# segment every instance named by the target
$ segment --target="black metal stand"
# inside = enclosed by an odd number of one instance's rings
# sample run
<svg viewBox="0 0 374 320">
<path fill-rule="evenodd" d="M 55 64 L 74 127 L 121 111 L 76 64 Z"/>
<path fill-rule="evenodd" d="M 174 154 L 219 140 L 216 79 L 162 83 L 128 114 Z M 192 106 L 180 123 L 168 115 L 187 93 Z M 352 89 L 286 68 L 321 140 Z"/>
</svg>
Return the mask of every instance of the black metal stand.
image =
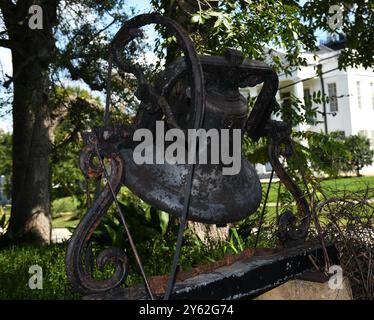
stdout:
<svg viewBox="0 0 374 320">
<path fill-rule="evenodd" d="M 255 256 L 247 260 L 239 260 L 231 265 L 219 268 L 209 273 L 202 274 L 188 279 L 182 282 L 176 282 L 172 297 L 176 300 L 198 300 L 202 299 L 219 300 L 229 300 L 248 299 L 253 298 L 282 284 L 289 280 L 297 278 L 312 271 L 316 270 L 316 266 L 322 269 L 324 265 L 324 259 L 323 250 L 320 243 L 312 242 L 308 242 L 299 246 L 291 248 L 283 249 L 275 254 L 262 256 Z M 104 294 L 97 294 L 86 296 L 85 299 L 90 300 L 138 300 L 149 299 L 143 286 L 139 285 L 129 288 L 119 288 Z M 339 264 L 337 251 L 333 245 L 329 244 L 327 250 L 332 263 Z"/>
</svg>

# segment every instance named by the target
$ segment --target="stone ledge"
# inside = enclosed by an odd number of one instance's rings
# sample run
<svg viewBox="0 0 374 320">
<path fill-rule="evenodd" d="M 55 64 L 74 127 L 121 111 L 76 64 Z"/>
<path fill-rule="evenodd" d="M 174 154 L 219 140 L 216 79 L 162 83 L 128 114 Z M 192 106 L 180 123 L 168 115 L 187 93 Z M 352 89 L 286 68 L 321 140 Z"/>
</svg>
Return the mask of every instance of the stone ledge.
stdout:
<svg viewBox="0 0 374 320">
<path fill-rule="evenodd" d="M 352 294 L 348 279 L 344 279 L 342 285 L 342 289 L 330 289 L 328 282 L 322 283 L 300 280 L 291 280 L 285 283 L 280 286 L 269 291 L 255 298 L 255 300 L 352 300 Z"/>
</svg>

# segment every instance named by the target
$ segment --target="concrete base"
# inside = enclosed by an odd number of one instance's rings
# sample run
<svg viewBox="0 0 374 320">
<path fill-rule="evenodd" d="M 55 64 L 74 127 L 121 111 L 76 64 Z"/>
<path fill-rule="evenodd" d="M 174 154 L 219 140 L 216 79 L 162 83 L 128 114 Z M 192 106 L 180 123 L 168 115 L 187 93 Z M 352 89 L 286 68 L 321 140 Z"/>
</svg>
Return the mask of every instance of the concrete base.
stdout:
<svg viewBox="0 0 374 320">
<path fill-rule="evenodd" d="M 348 280 L 344 279 L 341 289 L 330 289 L 328 282 L 323 283 L 313 282 L 302 280 L 291 280 L 255 298 L 255 300 L 352 300 L 352 294 L 350 286 Z"/>
</svg>

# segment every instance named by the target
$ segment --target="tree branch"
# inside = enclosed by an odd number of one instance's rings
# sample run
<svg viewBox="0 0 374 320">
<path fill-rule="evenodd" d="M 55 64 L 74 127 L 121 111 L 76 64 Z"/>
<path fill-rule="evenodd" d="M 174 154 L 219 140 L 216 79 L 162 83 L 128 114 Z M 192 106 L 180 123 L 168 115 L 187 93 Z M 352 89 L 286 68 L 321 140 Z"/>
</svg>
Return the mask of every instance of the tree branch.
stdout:
<svg viewBox="0 0 374 320">
<path fill-rule="evenodd" d="M 71 62 L 70 60 L 66 61 L 65 65 L 64 65 L 69 72 L 72 79 L 73 80 L 83 80 L 91 89 L 92 90 L 100 91 L 105 90 L 106 87 L 104 83 L 99 83 L 94 81 L 94 80 L 87 76 L 82 72 L 81 71 L 79 67 L 75 67 Z"/>
<path fill-rule="evenodd" d="M 4 39 L 0 39 L 0 47 L 2 47 L 12 49 L 13 47 L 10 41 L 11 40 Z"/>
</svg>

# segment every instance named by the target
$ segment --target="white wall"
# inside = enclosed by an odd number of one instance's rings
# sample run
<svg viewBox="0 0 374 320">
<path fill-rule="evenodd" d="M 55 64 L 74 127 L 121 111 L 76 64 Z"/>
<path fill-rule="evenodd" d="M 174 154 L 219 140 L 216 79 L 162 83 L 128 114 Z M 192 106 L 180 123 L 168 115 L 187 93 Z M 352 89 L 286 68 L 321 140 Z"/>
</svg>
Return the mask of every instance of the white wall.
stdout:
<svg viewBox="0 0 374 320">
<path fill-rule="evenodd" d="M 374 150 L 374 116 L 373 93 L 371 90 L 370 83 L 374 83 L 374 69 L 352 68 L 347 68 L 347 70 L 336 70 L 323 74 L 325 94 L 328 95 L 328 83 L 336 83 L 337 96 L 338 102 L 338 110 L 334 117 L 330 112 L 330 103 L 326 103 L 327 119 L 328 132 L 337 131 L 344 131 L 346 136 L 358 134 L 364 132 L 367 137 L 371 139 L 372 147 Z M 309 88 L 311 94 L 321 90 L 321 82 L 319 76 L 316 75 L 316 70 L 314 66 L 321 62 L 323 72 L 338 68 L 338 60 L 337 51 L 333 51 L 325 50 L 319 58 L 321 60 L 314 62 L 310 54 L 307 57 L 310 65 L 299 70 L 294 70 L 291 76 L 279 75 L 280 84 L 280 88 L 293 83 L 296 84 L 281 90 L 282 93 L 288 91 L 295 95 L 299 98 L 303 98 L 303 90 Z M 317 114 L 317 120 L 323 122 L 313 126 L 303 126 L 298 129 L 320 132 L 325 132 L 324 118 L 322 114 Z M 358 108 L 357 89 L 356 82 L 361 81 L 361 92 L 362 108 Z M 374 175 L 374 165 L 363 169 L 362 174 Z M 255 165 L 260 175 L 265 172 L 263 165 Z M 251 96 L 256 95 L 258 87 L 251 89 Z M 319 111 L 323 113 L 323 105 L 319 104 Z M 277 101 L 281 103 L 280 97 L 278 92 L 277 97 Z M 301 83 L 296 82 L 305 79 L 310 79 Z"/>
<path fill-rule="evenodd" d="M 374 87 L 374 73 L 373 69 L 363 69 L 365 68 L 353 69 L 351 68 L 347 70 L 349 90 L 350 94 L 349 100 L 352 119 L 352 134 L 359 134 L 365 133 L 365 136 L 371 140 L 372 147 L 374 150 L 374 116 L 373 93 L 370 85 L 372 82 Z M 363 168 L 362 174 L 374 175 L 374 165 Z M 359 109 L 357 89 L 357 81 L 360 81 L 361 93 L 361 107 Z"/>
<path fill-rule="evenodd" d="M 356 69 L 348 69 L 348 78 L 349 90 L 350 94 L 349 101 L 351 110 L 352 120 L 352 130 L 353 134 L 357 134 L 360 130 L 374 130 L 374 108 L 372 100 L 372 91 L 371 93 L 370 83 L 374 83 L 374 73 L 372 70 Z M 359 108 L 358 102 L 357 87 L 356 82 L 360 80 L 362 108 Z"/>
</svg>

